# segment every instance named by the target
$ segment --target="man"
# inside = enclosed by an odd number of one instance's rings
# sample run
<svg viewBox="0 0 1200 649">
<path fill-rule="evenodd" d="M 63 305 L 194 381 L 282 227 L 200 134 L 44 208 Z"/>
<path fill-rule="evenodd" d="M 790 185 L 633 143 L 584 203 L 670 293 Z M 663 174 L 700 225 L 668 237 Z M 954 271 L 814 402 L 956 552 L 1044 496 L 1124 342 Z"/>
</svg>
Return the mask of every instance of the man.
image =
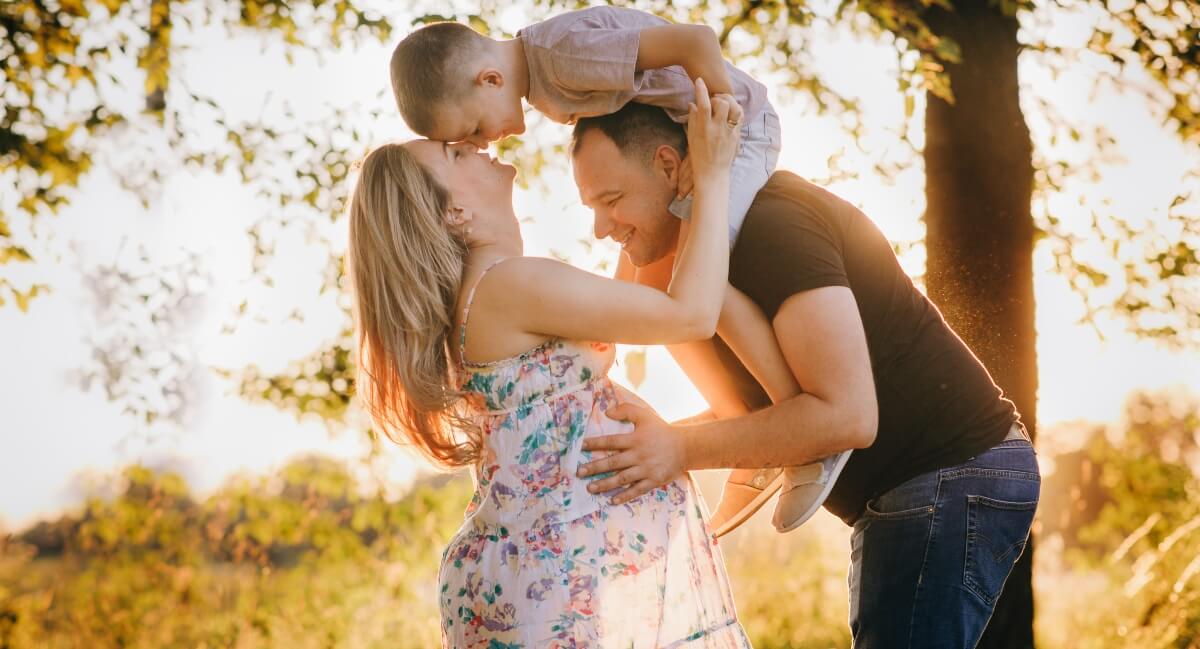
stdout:
<svg viewBox="0 0 1200 649">
<path fill-rule="evenodd" d="M 900 268 L 890 244 L 859 209 L 792 174 L 778 171 L 758 194 L 747 215 L 730 258 L 730 283 L 754 300 L 770 320 L 784 357 L 804 393 L 771 407 L 747 373 L 716 339 L 712 349 L 753 414 L 688 426 L 668 425 L 651 411 L 629 403 L 611 414 L 635 423 L 631 434 L 587 440 L 587 448 L 614 452 L 581 468 L 581 475 L 615 472 L 592 485 L 597 492 L 626 487 L 615 499 L 629 500 L 687 470 L 728 467 L 753 468 L 798 465 L 855 448 L 824 506 L 853 528 L 850 575 L 850 622 L 855 647 L 975 647 L 1012 567 L 1024 548 L 1038 500 L 1039 477 L 1036 458 L 1012 403 L 1006 400 L 985 369 Z M 643 270 L 670 258 L 678 241 L 679 223 L 666 209 L 685 172 L 686 152 L 679 150 L 678 127 L 664 115 L 647 120 L 656 109 L 632 104 L 614 115 L 580 120 L 575 129 L 572 149 L 576 180 L 585 203 L 595 211 L 595 235 L 621 241 L 624 256 Z"/>
</svg>

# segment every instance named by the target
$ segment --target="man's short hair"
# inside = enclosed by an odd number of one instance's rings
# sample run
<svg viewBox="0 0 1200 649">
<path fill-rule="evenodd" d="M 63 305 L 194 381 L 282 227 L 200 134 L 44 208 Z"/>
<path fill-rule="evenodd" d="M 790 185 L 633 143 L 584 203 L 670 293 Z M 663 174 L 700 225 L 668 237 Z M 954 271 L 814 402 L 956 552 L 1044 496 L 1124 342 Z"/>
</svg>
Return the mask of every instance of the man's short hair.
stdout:
<svg viewBox="0 0 1200 649">
<path fill-rule="evenodd" d="M 390 63 L 390 75 L 394 96 L 402 118 L 414 132 L 425 135 L 433 130 L 437 113 L 446 102 L 461 99 L 473 85 L 472 71 L 475 67 L 471 64 L 483 49 L 487 39 L 466 25 L 454 22 L 439 22 L 424 26 L 407 35 L 394 49 Z"/>
<path fill-rule="evenodd" d="M 626 158 L 638 161 L 648 166 L 659 146 L 665 144 L 674 147 L 683 158 L 687 156 L 687 136 L 683 125 L 674 122 L 662 108 L 644 104 L 629 102 L 619 110 L 610 114 L 579 119 L 575 125 L 572 136 L 571 152 L 573 156 L 578 154 L 584 137 L 588 131 L 599 131 L 606 135 Z"/>
</svg>

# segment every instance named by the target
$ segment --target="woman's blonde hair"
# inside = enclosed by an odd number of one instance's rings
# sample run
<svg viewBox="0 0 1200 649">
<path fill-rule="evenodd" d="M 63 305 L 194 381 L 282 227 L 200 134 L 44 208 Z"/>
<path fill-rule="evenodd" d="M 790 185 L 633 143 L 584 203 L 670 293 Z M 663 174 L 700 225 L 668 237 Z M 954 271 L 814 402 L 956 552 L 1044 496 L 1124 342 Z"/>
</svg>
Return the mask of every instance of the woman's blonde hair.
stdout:
<svg viewBox="0 0 1200 649">
<path fill-rule="evenodd" d="M 446 217 L 452 207 L 448 190 L 400 144 L 387 144 L 371 152 L 362 163 L 359 178 L 350 201 L 347 265 L 354 301 L 354 316 L 358 337 L 358 392 L 374 421 L 385 435 L 396 442 L 398 432 L 438 465 L 448 467 L 467 465 L 478 457 L 478 437 L 457 413 L 461 395 L 455 388 L 448 344 L 466 255 L 466 241 L 448 227 Z"/>
</svg>

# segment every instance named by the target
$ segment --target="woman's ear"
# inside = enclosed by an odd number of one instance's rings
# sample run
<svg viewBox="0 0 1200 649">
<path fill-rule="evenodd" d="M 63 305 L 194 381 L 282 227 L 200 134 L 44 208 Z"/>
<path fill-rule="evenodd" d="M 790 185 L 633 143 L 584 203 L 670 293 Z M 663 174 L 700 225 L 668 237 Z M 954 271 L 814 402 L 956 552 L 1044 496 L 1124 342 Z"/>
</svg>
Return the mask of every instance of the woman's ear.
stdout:
<svg viewBox="0 0 1200 649">
<path fill-rule="evenodd" d="M 453 228 L 457 229 L 465 236 L 470 235 L 471 231 L 470 224 L 474 215 L 471 210 L 458 206 L 451 206 L 446 215 L 446 222 Z"/>
<path fill-rule="evenodd" d="M 450 225 L 459 226 L 465 225 L 472 219 L 473 215 L 470 211 L 460 206 L 451 206 L 446 215 L 446 220 Z"/>
</svg>

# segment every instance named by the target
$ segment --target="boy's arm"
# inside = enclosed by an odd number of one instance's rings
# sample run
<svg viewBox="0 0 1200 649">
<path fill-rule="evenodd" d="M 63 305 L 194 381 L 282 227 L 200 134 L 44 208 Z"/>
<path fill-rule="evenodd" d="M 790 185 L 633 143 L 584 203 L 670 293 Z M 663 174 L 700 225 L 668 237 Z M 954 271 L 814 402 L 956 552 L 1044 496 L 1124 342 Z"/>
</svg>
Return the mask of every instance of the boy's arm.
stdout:
<svg viewBox="0 0 1200 649">
<path fill-rule="evenodd" d="M 678 65 L 684 68 L 692 79 L 699 77 L 704 79 L 711 94 L 733 94 L 732 86 L 718 40 L 714 31 L 706 25 L 686 24 L 672 24 L 641 29 L 636 64 L 636 70 L 655 69 Z"/>
<path fill-rule="evenodd" d="M 667 345 L 668 351 L 709 405 L 714 419 L 728 419 L 749 414 L 750 410 L 746 406 L 730 376 L 725 370 L 712 339 Z"/>
<path fill-rule="evenodd" d="M 776 338 L 774 329 L 761 310 L 751 299 L 730 284 L 727 288 L 717 327 L 717 333 L 765 390 L 773 403 L 779 403 L 801 393 L 802 389 L 788 365 Z"/>
</svg>

